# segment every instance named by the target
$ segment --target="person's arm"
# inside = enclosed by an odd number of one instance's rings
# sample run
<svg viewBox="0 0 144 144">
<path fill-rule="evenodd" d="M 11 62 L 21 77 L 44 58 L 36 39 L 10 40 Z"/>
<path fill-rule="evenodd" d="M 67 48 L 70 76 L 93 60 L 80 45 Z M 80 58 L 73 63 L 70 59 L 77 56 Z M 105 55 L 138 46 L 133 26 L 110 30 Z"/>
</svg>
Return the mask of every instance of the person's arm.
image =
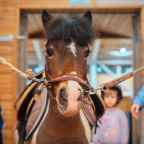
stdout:
<svg viewBox="0 0 144 144">
<path fill-rule="evenodd" d="M 128 144 L 129 136 L 129 132 L 128 119 L 126 116 L 126 114 L 122 111 L 120 111 L 120 116 L 119 114 L 120 118 L 121 132 L 121 144 Z"/>
<path fill-rule="evenodd" d="M 138 93 L 138 95 L 134 98 L 133 103 L 131 107 L 131 112 L 133 117 L 137 119 L 138 119 L 140 115 L 140 111 L 139 113 L 140 109 L 140 107 L 144 108 L 144 86 L 143 86 Z"/>
<path fill-rule="evenodd" d="M 144 86 L 143 86 L 138 93 L 138 95 L 134 98 L 133 103 L 133 104 L 137 104 L 144 108 Z"/>
</svg>

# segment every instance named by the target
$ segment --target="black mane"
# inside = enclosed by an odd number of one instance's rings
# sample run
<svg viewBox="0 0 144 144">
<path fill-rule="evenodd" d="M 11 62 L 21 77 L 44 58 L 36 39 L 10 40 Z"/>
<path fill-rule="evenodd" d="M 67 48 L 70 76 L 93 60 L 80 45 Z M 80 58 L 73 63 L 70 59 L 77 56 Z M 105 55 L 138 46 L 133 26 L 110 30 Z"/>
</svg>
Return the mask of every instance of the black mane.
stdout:
<svg viewBox="0 0 144 144">
<path fill-rule="evenodd" d="M 47 28 L 46 35 L 49 43 L 50 42 L 56 41 L 58 40 L 62 40 L 66 42 L 67 43 L 71 42 L 71 40 L 72 40 L 78 44 L 79 46 L 83 46 L 91 42 L 94 37 L 94 30 L 91 25 L 91 24 L 86 18 L 82 17 L 74 17 L 67 19 L 66 19 L 63 17 L 57 17 L 56 19 L 52 20 L 49 24 Z"/>
</svg>

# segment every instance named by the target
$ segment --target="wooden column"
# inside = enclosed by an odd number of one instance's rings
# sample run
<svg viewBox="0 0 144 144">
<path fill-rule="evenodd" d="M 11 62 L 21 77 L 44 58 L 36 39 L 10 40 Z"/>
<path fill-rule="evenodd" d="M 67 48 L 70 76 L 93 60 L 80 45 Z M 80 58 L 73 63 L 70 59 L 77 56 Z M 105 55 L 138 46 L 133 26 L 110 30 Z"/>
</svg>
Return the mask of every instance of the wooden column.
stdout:
<svg viewBox="0 0 144 144">
<path fill-rule="evenodd" d="M 140 12 L 140 15 L 138 14 L 133 17 L 133 23 L 134 37 L 133 35 L 134 41 L 134 68 L 137 68 L 144 65 L 144 8 L 142 8 Z M 140 119 L 138 120 L 133 119 L 133 136 L 132 134 L 133 140 L 133 144 L 143 144 L 144 142 L 144 137 L 143 139 L 144 133 L 144 113 L 142 110 L 141 112 Z M 139 73 L 134 79 L 134 95 L 137 96 L 138 92 L 144 84 L 144 72 Z"/>
<path fill-rule="evenodd" d="M 132 22 L 133 26 L 133 47 L 134 45 L 133 50 L 133 66 L 135 70 L 137 68 L 140 67 L 141 63 L 140 62 L 140 54 L 141 48 L 140 41 L 141 43 L 140 27 L 140 16 L 139 14 L 135 14 L 133 17 L 133 22 L 132 20 L 133 24 Z M 132 124 L 133 122 L 132 126 L 133 124 L 132 131 L 132 138 L 133 144 L 140 144 L 140 120 L 137 120 L 133 119 Z M 136 96 L 138 92 L 141 87 L 140 76 L 140 74 L 139 74 L 135 76 L 134 79 L 134 97 Z"/>
<path fill-rule="evenodd" d="M 141 10 L 141 12 L 140 17 L 141 15 L 140 19 L 141 23 L 140 21 L 141 35 L 141 39 L 140 54 L 140 64 L 143 65 L 144 65 L 144 6 Z M 141 114 L 140 121 L 141 119 L 140 123 L 140 127 L 141 129 L 140 128 L 141 134 L 140 135 L 141 139 L 140 143 L 143 144 L 144 142 L 144 109 L 143 111 L 142 109 Z M 143 71 L 140 75 L 140 85 L 143 86 L 144 86 L 144 73 Z"/>
<path fill-rule="evenodd" d="M 20 29 L 19 27 L 20 31 L 20 35 L 23 36 L 25 36 L 25 39 L 23 39 L 19 40 L 19 47 L 18 51 L 19 55 L 18 54 L 19 64 L 19 69 L 24 72 L 27 68 L 27 62 L 28 64 L 27 59 L 27 41 L 26 43 L 27 39 L 26 41 L 27 35 L 27 21 L 28 23 L 27 15 L 23 13 L 20 13 Z M 26 85 L 26 80 L 24 78 L 20 77 L 19 77 L 18 81 L 19 85 L 19 93 L 22 92 L 23 88 L 24 89 Z"/>
<path fill-rule="evenodd" d="M 14 104 L 16 100 L 17 96 L 18 85 L 17 82 L 17 75 L 6 68 L 4 66 L 0 65 L 0 104 L 2 108 L 3 113 L 2 114 L 4 120 L 3 135 L 3 143 L 6 144 L 15 144 L 14 133 L 15 129 L 16 119 L 14 108 Z M 3 37 L 11 36 L 14 38 L 9 41 L 9 42 L 4 41 L 0 41 L 0 56 L 3 57 L 10 62 L 16 66 L 17 66 L 18 60 L 17 62 L 18 51 L 18 47 L 16 38 L 18 30 L 18 23 L 17 25 L 18 19 L 17 7 L 16 5 L 17 1 L 15 0 L 10 1 L 8 0 L 1 0 L 0 3 L 0 36 L 5 36 Z"/>
</svg>

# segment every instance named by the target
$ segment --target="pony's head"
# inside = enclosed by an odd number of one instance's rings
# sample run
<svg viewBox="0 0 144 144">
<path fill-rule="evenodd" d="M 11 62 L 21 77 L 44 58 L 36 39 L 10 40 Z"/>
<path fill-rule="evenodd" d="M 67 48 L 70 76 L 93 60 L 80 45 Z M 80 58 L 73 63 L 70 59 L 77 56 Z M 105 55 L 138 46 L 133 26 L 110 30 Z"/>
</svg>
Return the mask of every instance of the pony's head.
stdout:
<svg viewBox="0 0 144 144">
<path fill-rule="evenodd" d="M 72 17 L 68 19 L 66 19 L 63 17 L 58 17 L 54 19 L 53 18 L 48 12 L 44 11 L 43 10 L 42 16 L 42 20 L 46 34 L 47 41 L 46 44 L 45 67 L 46 78 L 47 80 L 51 80 L 63 75 L 68 74 L 74 74 L 76 75 L 85 81 L 86 80 L 87 68 L 87 58 L 89 54 L 90 50 L 90 46 L 92 41 L 94 37 L 94 31 L 92 27 L 92 18 L 91 13 L 90 11 L 86 12 L 83 16 L 76 17 Z M 54 90 L 55 99 L 57 103 L 58 108 L 61 114 L 68 116 L 77 114 L 79 110 L 80 101 L 79 100 L 81 97 L 82 88 L 78 82 L 76 81 L 68 80 L 64 80 L 66 81 L 62 81 L 55 83 L 53 88 Z"/>
</svg>

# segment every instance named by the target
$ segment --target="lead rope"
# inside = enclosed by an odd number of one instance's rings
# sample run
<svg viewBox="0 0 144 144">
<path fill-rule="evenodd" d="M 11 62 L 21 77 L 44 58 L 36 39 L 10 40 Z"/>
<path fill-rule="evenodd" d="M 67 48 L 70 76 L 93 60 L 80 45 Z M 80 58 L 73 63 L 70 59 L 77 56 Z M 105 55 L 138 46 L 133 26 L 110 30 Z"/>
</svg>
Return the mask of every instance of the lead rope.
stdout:
<svg viewBox="0 0 144 144">
<path fill-rule="evenodd" d="M 35 77 L 36 75 L 31 69 L 27 69 L 25 73 L 21 71 L 15 67 L 9 62 L 4 59 L 5 58 L 0 57 L 0 63 L 1 63 L 12 71 L 16 72 L 18 74 L 22 77 L 28 80 L 31 80 L 39 83 L 43 83 L 44 85 L 48 84 L 47 80 L 43 78 L 42 79 L 38 79 Z"/>
</svg>

